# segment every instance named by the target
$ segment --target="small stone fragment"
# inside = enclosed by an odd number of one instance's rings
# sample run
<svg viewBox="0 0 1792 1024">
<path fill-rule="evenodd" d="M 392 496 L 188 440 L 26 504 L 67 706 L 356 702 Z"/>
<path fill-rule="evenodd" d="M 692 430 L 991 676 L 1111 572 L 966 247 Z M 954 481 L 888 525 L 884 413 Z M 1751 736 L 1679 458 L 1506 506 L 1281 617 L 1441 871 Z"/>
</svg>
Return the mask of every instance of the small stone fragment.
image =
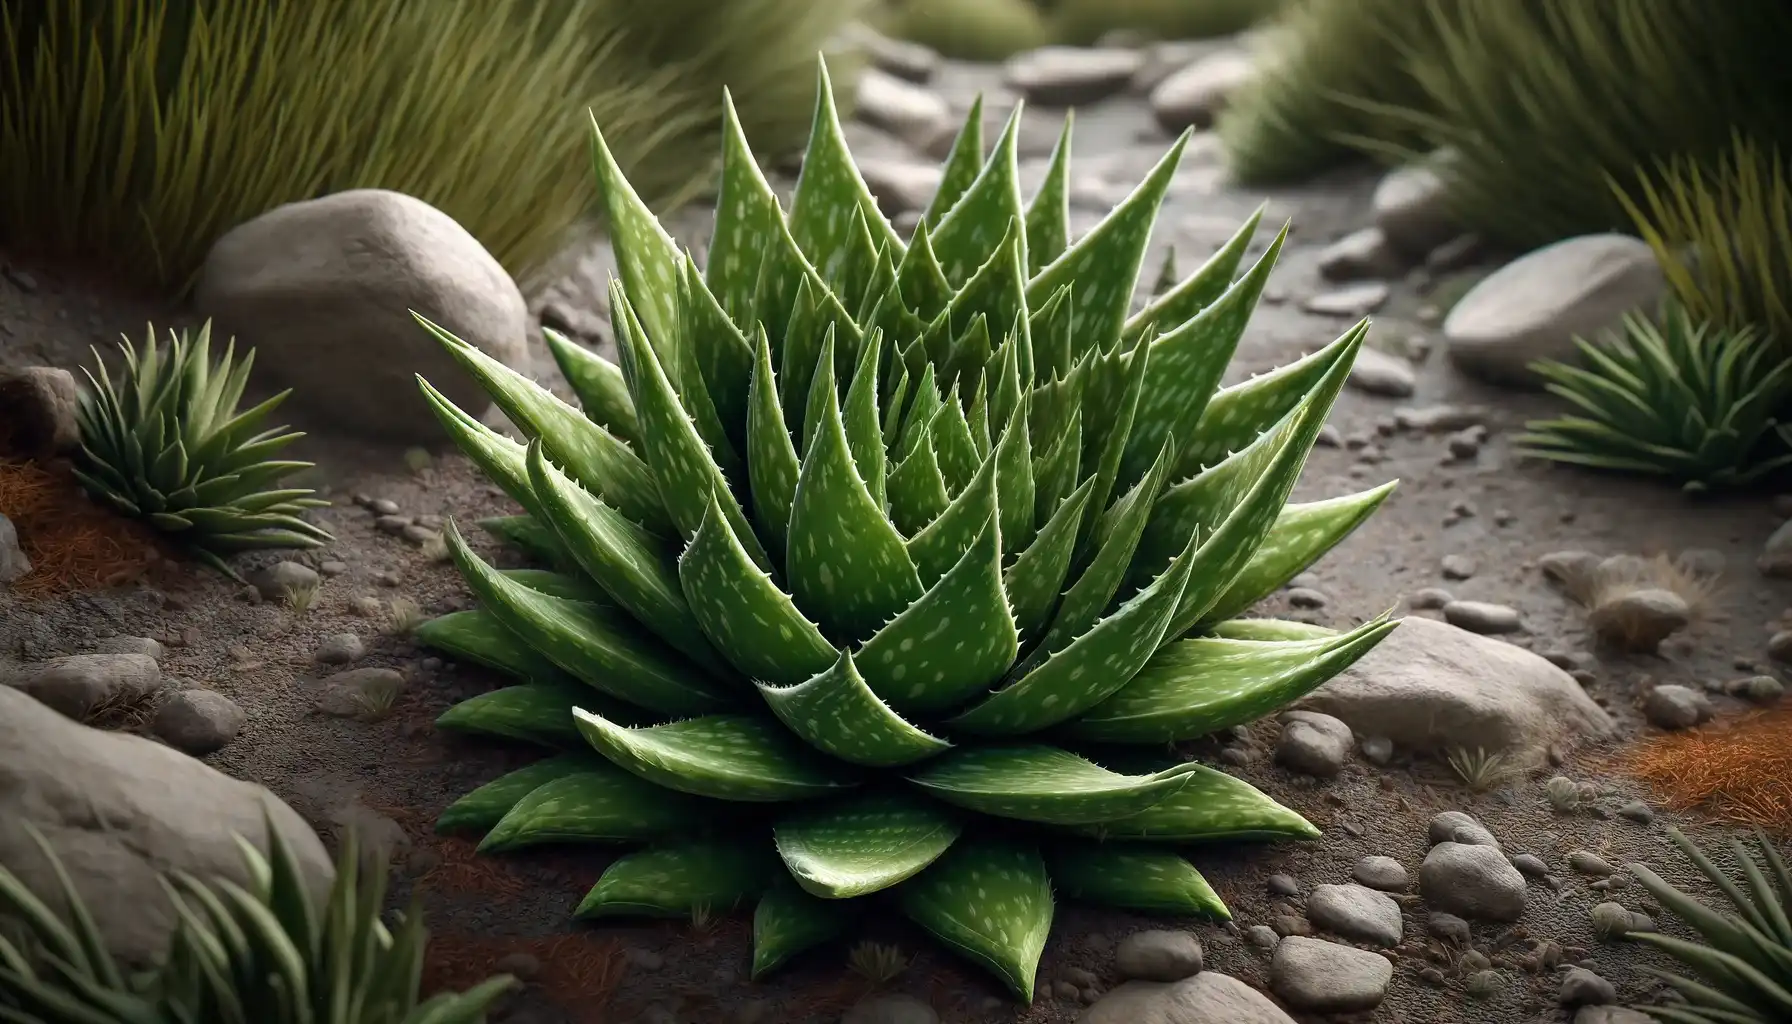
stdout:
<svg viewBox="0 0 1792 1024">
<path fill-rule="evenodd" d="M 1523 915 L 1527 896 L 1524 876 L 1494 847 L 1445 842 L 1433 847 L 1419 869 L 1420 892 L 1432 908 L 1467 918 L 1500 921 L 1516 921 Z"/>
<path fill-rule="evenodd" d="M 1115 950 L 1115 968 L 1124 978 L 1160 982 L 1174 982 L 1198 973 L 1203 969 L 1203 950 L 1196 936 L 1189 932 L 1155 929 L 1132 934 L 1121 940 Z"/>
<path fill-rule="evenodd" d="M 1284 726 L 1277 748 L 1277 761 L 1299 772 L 1322 778 L 1334 777 L 1340 772 L 1353 744 L 1353 736 L 1348 726 L 1332 716 L 1306 711 L 1291 711 L 1283 715 Z"/>
<path fill-rule="evenodd" d="M 158 710 L 152 726 L 156 735 L 175 748 L 195 756 L 204 756 L 223 748 L 231 742 L 246 724 L 247 716 L 241 707 L 224 695 L 211 690 L 191 689 L 177 692 L 168 698 Z"/>
<path fill-rule="evenodd" d="M 1444 606 L 1442 610 L 1446 622 L 1465 630 L 1484 635 L 1492 635 L 1516 632 L 1522 628 L 1521 615 L 1514 609 L 1505 605 L 1487 602 L 1457 600 Z"/>
<path fill-rule="evenodd" d="M 1372 889 L 1388 892 L 1402 892 L 1408 887 L 1408 875 L 1406 869 L 1396 860 L 1388 856 L 1372 855 L 1361 858 L 1354 867 L 1353 876 L 1359 883 Z"/>
<path fill-rule="evenodd" d="M 1393 974 L 1393 966 L 1388 959 L 1375 953 L 1322 940 L 1295 936 L 1284 939 L 1277 947 L 1271 964 L 1271 988 L 1294 1009 L 1323 1013 L 1357 1012 L 1372 1009 L 1382 1002 Z"/>
<path fill-rule="evenodd" d="M 1693 727 L 1709 719 L 1713 713 L 1709 699 L 1701 692 L 1679 685 L 1668 684 L 1651 687 L 1643 702 L 1643 712 L 1650 723 L 1666 730 L 1679 730 Z"/>
</svg>

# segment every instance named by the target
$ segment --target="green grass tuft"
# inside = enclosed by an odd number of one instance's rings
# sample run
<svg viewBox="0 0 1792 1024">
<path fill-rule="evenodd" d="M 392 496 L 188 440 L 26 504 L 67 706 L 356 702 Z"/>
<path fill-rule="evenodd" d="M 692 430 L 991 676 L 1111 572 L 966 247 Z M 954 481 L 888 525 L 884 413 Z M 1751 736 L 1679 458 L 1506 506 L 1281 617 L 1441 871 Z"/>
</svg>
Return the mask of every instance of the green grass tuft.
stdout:
<svg viewBox="0 0 1792 1024">
<path fill-rule="evenodd" d="M 745 124 L 773 151 L 805 137 L 814 54 L 860 7 L 858 0 L 661 0 L 491 0 L 474 4 L 429 4 L 403 0 L 320 0 L 314 3 L 236 3 L 225 0 L 58 0 L 0 0 L 0 150 L 8 155 L 0 193 L 0 237 L 15 248 L 102 268 L 136 284 L 187 289 L 212 242 L 226 230 L 275 206 L 349 188 L 380 187 L 415 195 L 456 218 L 518 277 L 546 263 L 590 205 L 587 107 L 598 119 L 644 198 L 662 208 L 690 198 L 707 185 L 719 139 L 721 86 L 731 86 Z"/>
<path fill-rule="evenodd" d="M 1027 0 L 891 0 L 875 18 L 880 29 L 890 35 L 926 45 L 947 57 L 978 62 L 996 62 L 1051 41 L 1041 10 Z"/>
<path fill-rule="evenodd" d="M 1057 0 L 1047 20 L 1056 41 L 1090 46 L 1111 31 L 1129 30 L 1157 40 L 1202 39 L 1228 35 L 1248 29 L 1276 11 L 1282 0 Z"/>
</svg>

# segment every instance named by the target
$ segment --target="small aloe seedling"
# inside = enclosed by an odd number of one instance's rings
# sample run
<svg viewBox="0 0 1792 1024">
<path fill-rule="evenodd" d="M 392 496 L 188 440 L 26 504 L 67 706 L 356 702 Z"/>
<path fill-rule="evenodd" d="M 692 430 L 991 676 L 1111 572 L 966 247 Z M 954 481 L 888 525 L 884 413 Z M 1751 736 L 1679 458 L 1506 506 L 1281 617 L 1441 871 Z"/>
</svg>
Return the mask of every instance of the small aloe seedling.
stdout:
<svg viewBox="0 0 1792 1024">
<path fill-rule="evenodd" d="M 903 974 L 909 967 L 910 959 L 903 951 L 894 946 L 868 941 L 862 941 L 853 947 L 848 956 L 849 969 L 874 987 L 883 987 Z"/>
<path fill-rule="evenodd" d="M 583 918 L 754 906 L 753 975 L 842 936 L 874 894 L 1029 1001 L 1059 896 L 1165 914 L 1226 916 L 1223 904 L 1178 847 L 1203 839 L 1314 838 L 1312 824 L 1241 780 L 1164 751 L 1290 704 L 1357 660 L 1396 626 L 1383 615 L 1343 634 L 1234 637 L 1215 630 L 1305 569 L 1371 514 L 1392 487 L 1291 505 L 1292 489 L 1368 332 L 1365 322 L 1301 361 L 1229 387 L 1219 386 L 1286 236 L 1246 267 L 1256 216 L 1194 273 L 1133 310 L 1156 214 L 1175 176 L 1185 136 L 1098 227 L 1071 238 L 1068 126 L 1039 194 L 1024 203 L 1018 183 L 1018 111 L 986 157 L 980 107 L 966 118 L 932 205 L 908 239 L 886 221 L 848 152 L 823 68 L 808 153 L 788 211 L 762 173 L 726 100 L 716 229 L 705 267 L 664 232 L 594 131 L 593 152 L 619 272 L 609 295 L 619 366 L 547 331 L 579 409 L 435 325 L 425 325 L 528 439 L 518 444 L 420 384 L 457 446 L 524 510 L 493 529 L 556 568 L 522 576 L 484 561 L 451 522 L 445 533 L 456 566 L 481 605 L 419 627 L 422 642 L 518 676 L 519 684 L 450 708 L 437 725 L 580 749 L 474 790 L 440 825 L 484 831 L 488 853 L 553 840 L 627 844 L 578 907 Z M 1137 751 L 1130 763 L 1084 756 L 1089 747 Z"/>
<path fill-rule="evenodd" d="M 363 719 L 370 721 L 382 720 L 391 714 L 403 690 L 403 682 L 383 676 L 363 682 L 353 693 L 350 698 Z"/>
<path fill-rule="evenodd" d="M 390 601 L 387 612 L 387 629 L 393 636 L 409 636 L 426 618 L 420 606 L 415 600 L 399 596 Z"/>
<path fill-rule="evenodd" d="M 1458 748 L 1447 753 L 1447 762 L 1463 783 L 1476 792 L 1485 792 L 1499 787 L 1513 780 L 1520 773 L 1517 763 L 1504 752 L 1491 752 L 1481 748 L 1472 749 Z"/>
<path fill-rule="evenodd" d="M 315 607 L 320 588 L 320 582 L 314 579 L 287 584 L 282 588 L 280 597 L 283 604 L 295 617 L 303 617 Z"/>
</svg>

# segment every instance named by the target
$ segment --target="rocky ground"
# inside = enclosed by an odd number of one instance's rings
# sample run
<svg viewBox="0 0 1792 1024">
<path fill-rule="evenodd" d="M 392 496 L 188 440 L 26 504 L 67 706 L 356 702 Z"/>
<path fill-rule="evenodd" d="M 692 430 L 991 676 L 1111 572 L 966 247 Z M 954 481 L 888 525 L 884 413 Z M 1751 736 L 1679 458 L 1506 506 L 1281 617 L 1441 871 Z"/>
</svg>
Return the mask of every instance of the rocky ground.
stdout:
<svg viewBox="0 0 1792 1024">
<path fill-rule="evenodd" d="M 1610 767 L 1610 755 L 1633 741 L 1779 698 L 1769 641 L 1787 599 L 1771 534 L 1781 517 L 1764 495 L 1696 501 L 1656 484 L 1549 469 L 1514 457 L 1511 438 L 1552 400 L 1497 386 L 1595 306 L 1660 287 L 1611 239 L 1581 263 L 1630 268 L 1594 281 L 1559 254 L 1519 292 L 1477 292 L 1444 330 L 1444 315 L 1470 285 L 1511 259 L 1455 236 L 1420 175 L 1354 169 L 1277 193 L 1232 187 L 1212 135 L 1198 132 L 1169 195 L 1151 259 L 1172 245 L 1186 273 L 1267 201 L 1257 252 L 1284 220 L 1293 233 L 1228 383 L 1316 349 L 1368 314 L 1375 334 L 1295 497 L 1305 501 L 1401 481 L 1378 515 L 1261 611 L 1345 627 L 1392 608 L 1410 620 L 1377 651 L 1295 713 L 1198 744 L 1195 750 L 1305 814 L 1327 834 L 1312 845 L 1214 846 L 1194 858 L 1234 913 L 1231 923 L 1159 920 L 1061 906 L 1032 1007 L 1020 1007 L 895 918 L 867 921 L 866 938 L 910 958 L 880 989 L 827 949 L 758 984 L 745 981 L 747 926 L 738 918 L 574 928 L 569 911 L 606 862 L 591 848 L 488 860 L 430 830 L 441 808 L 528 755 L 439 735 L 429 723 L 446 706 L 492 685 L 486 674 L 427 654 L 404 635 L 417 619 L 471 604 L 435 539 L 448 516 L 466 522 L 510 508 L 460 457 L 331 436 L 330 395 L 302 418 L 318 483 L 338 504 L 318 514 L 337 542 L 286 561 L 252 557 L 249 588 L 185 569 L 112 591 L 35 601 L 0 595 L 0 659 L 16 686 L 65 713 L 159 738 L 233 777 L 269 788 L 327 837 L 359 823 L 395 848 L 399 898 L 421 895 L 436 937 L 431 979 L 456 984 L 501 968 L 529 981 L 501 1019 L 536 1022 L 1082 1022 L 1086 1024 L 1315 1021 L 1631 1023 L 1625 1004 L 1659 995 L 1642 968 L 1666 963 L 1612 934 L 1640 926 L 1678 930 L 1623 869 L 1635 860 L 1690 886 L 1666 827 L 1718 835 L 1698 819 L 1667 812 Z M 850 132 L 868 180 L 900 224 L 926 201 L 942 140 L 981 89 L 992 131 L 1023 92 L 1033 98 L 1020 133 L 1026 186 L 1041 179 L 1066 104 L 1077 105 L 1073 214 L 1084 231 L 1159 157 L 1174 127 L 1205 124 L 1249 58 L 1225 43 L 1113 54 L 1047 55 L 1013 73 L 889 52 Z M 108 884 L 107 927 L 131 928 L 148 864 L 225 865 L 230 851 L 181 838 L 253 820 L 255 795 L 146 743 L 106 745 L 0 687 L 0 809 L 85 835 L 106 822 L 81 864 Z M 51 268 L 9 262 L 0 284 L 0 363 L 75 366 L 90 345 L 192 317 Z M 531 300 L 532 316 L 603 347 L 607 248 L 580 248 Z M 1599 639 L 1613 621 L 1666 639 L 1651 653 L 1625 653 Z M 375 402 L 360 365 L 338 351 L 342 402 Z M 679 236 L 698 243 L 708 229 L 700 209 L 674 218 Z"/>
</svg>

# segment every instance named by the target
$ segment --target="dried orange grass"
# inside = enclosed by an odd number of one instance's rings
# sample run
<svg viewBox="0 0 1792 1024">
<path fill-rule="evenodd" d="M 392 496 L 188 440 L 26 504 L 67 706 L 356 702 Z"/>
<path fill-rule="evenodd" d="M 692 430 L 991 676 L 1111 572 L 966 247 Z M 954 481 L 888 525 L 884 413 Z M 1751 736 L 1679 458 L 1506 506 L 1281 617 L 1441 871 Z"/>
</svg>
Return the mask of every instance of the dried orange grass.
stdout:
<svg viewBox="0 0 1792 1024">
<path fill-rule="evenodd" d="M 89 500 L 65 463 L 0 457 L 0 513 L 12 520 L 33 570 L 11 584 L 11 592 L 19 597 L 42 598 L 76 591 L 114 588 L 144 576 L 153 566 L 168 560 L 158 535 L 146 525 L 119 516 Z"/>
<path fill-rule="evenodd" d="M 1695 810 L 1721 821 L 1792 834 L 1792 705 L 1751 713 L 1691 731 L 1657 736 L 1615 756 L 1612 766 L 1646 783 L 1666 806 L 1676 810 Z"/>
<path fill-rule="evenodd" d="M 610 1004 L 626 972 L 626 960 L 621 942 L 576 933 L 532 939 L 500 939 L 453 935 L 432 936 L 425 957 L 422 991 L 428 994 L 446 991 L 463 991 L 498 973 L 503 959 L 519 953 L 533 956 L 540 964 L 540 973 L 530 980 L 583 1024 L 610 1024 Z"/>
</svg>

